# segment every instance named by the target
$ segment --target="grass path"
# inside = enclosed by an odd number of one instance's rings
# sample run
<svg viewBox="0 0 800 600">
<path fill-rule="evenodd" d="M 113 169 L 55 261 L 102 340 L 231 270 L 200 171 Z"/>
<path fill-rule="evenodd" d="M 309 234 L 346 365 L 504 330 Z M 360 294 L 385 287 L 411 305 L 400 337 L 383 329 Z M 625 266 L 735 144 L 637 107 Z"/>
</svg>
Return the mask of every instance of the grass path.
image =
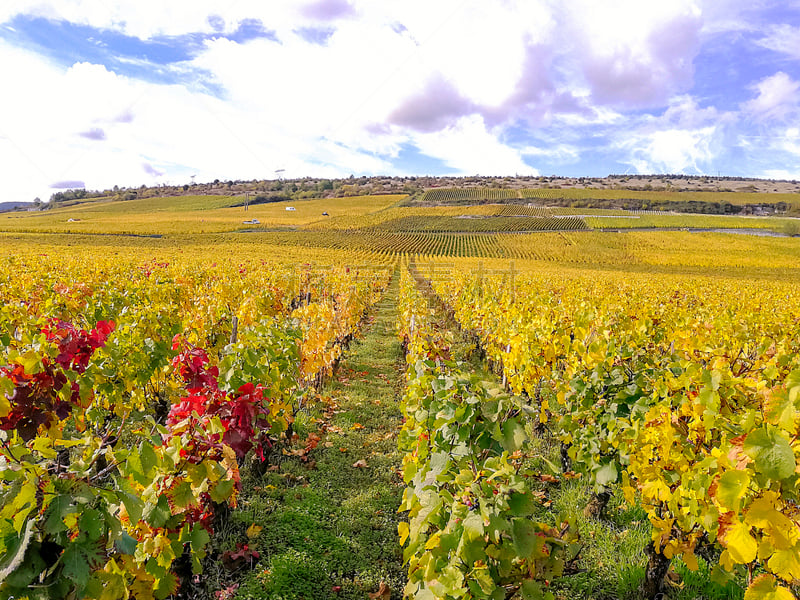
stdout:
<svg viewBox="0 0 800 600">
<path fill-rule="evenodd" d="M 320 402 L 326 430 L 318 446 L 305 457 L 287 457 L 264 476 L 243 481 L 245 492 L 230 526 L 241 531 L 253 524 L 263 529 L 248 545 L 261 555 L 257 566 L 242 576 L 235 598 L 304 599 L 363 599 L 383 588 L 382 600 L 401 597 L 406 577 L 397 535 L 398 509 L 403 491 L 402 481 L 397 472 L 402 458 L 397 449 L 397 432 L 402 420 L 397 397 L 402 393 L 404 360 L 396 333 L 398 280 L 396 276 L 382 301 L 375 308 L 364 329 L 363 337 L 353 344 L 332 381 L 324 388 Z"/>
</svg>

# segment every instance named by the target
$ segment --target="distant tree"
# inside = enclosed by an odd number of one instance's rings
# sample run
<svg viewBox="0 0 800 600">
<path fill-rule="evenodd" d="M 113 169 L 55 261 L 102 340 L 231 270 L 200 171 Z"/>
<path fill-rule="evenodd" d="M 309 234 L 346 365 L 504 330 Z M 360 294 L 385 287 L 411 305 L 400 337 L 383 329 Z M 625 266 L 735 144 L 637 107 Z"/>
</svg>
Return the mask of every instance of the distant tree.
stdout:
<svg viewBox="0 0 800 600">
<path fill-rule="evenodd" d="M 37 197 L 35 199 L 34 197 L 33 203 L 36 208 L 40 208 L 42 204 L 41 198 Z"/>
</svg>

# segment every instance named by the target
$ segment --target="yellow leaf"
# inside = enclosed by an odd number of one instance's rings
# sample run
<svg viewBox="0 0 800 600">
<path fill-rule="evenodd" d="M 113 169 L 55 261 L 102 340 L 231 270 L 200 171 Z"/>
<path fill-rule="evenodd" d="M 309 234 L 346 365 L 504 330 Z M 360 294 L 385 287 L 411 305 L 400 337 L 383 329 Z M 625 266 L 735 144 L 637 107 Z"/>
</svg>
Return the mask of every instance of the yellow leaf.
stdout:
<svg viewBox="0 0 800 600">
<path fill-rule="evenodd" d="M 748 508 L 745 515 L 745 522 L 749 525 L 757 527 L 762 529 L 768 527 L 773 519 L 778 507 L 777 502 L 778 496 L 775 492 L 767 491 L 761 497 L 753 501 Z"/>
<path fill-rule="evenodd" d="M 687 552 L 682 555 L 683 561 L 686 565 L 689 570 L 693 572 L 697 571 L 699 567 L 696 555 L 692 552 Z"/>
<path fill-rule="evenodd" d="M 653 479 L 645 482 L 642 486 L 641 492 L 645 498 L 658 500 L 664 502 L 669 501 L 672 495 L 670 488 L 661 479 Z"/>
<path fill-rule="evenodd" d="M 249 539 L 253 539 L 257 537 L 260 533 L 264 527 L 259 526 L 254 523 L 249 526 L 246 531 L 246 534 Z"/>
<path fill-rule="evenodd" d="M 718 478 L 715 496 L 720 504 L 726 508 L 738 511 L 740 506 L 741 500 L 747 491 L 750 480 L 749 474 L 745 471 L 727 470 Z"/>
<path fill-rule="evenodd" d="M 755 578 L 744 594 L 744 600 L 795 600 L 794 595 L 787 588 L 777 585 L 776 579 L 772 575 L 764 574 Z"/>
<path fill-rule="evenodd" d="M 432 535 L 427 541 L 425 545 L 425 549 L 428 550 L 438 547 L 440 543 L 441 532 L 437 532 Z"/>
<path fill-rule="evenodd" d="M 768 562 L 768 569 L 785 580 L 800 579 L 800 554 L 797 546 L 787 550 L 776 550 Z"/>
<path fill-rule="evenodd" d="M 728 550 L 726 549 L 721 553 L 720 560 L 720 564 L 725 570 L 730 572 L 734 569 L 735 565 Z"/>
<path fill-rule="evenodd" d="M 408 523 L 403 521 L 398 523 L 398 533 L 400 537 L 400 545 L 403 546 L 408 538 L 409 534 L 409 527 Z"/>
<path fill-rule="evenodd" d="M 750 505 L 745 515 L 745 523 L 764 530 L 770 545 L 783 550 L 787 550 L 795 544 L 800 536 L 793 522 L 778 510 L 777 500 L 778 496 L 775 492 L 768 491 Z"/>
<path fill-rule="evenodd" d="M 52 459 L 58 455 L 53 448 L 52 440 L 48 437 L 36 437 L 31 445 L 32 449 L 40 454 L 40 456 L 47 459 Z"/>
<path fill-rule="evenodd" d="M 723 544 L 726 548 L 732 560 L 737 563 L 742 564 L 750 563 L 756 558 L 758 547 L 756 539 L 751 535 L 749 526 L 735 519 L 730 525 L 720 530 L 720 538 Z"/>
</svg>

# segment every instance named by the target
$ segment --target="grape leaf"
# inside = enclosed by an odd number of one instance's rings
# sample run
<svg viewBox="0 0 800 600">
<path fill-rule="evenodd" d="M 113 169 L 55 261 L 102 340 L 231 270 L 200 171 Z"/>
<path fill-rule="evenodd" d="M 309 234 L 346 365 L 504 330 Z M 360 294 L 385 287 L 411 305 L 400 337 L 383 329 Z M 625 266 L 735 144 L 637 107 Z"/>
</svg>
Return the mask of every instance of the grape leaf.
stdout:
<svg viewBox="0 0 800 600">
<path fill-rule="evenodd" d="M 756 469 L 771 479 L 785 479 L 794 474 L 796 467 L 795 457 L 788 439 L 773 427 L 761 427 L 751 432 L 744 441 L 744 452 L 754 460 Z"/>
<path fill-rule="evenodd" d="M 604 486 L 617 481 L 618 473 L 616 463 L 612 461 L 603 465 L 595 472 L 595 476 L 597 484 Z"/>
<path fill-rule="evenodd" d="M 521 518 L 512 519 L 512 541 L 515 549 L 521 558 L 538 558 L 541 554 L 545 541 L 544 536 L 540 535 L 536 527 L 531 521 Z"/>
<path fill-rule="evenodd" d="M 754 579 L 746 591 L 744 596 L 744 600 L 794 600 L 794 595 L 786 587 L 778 586 L 774 577 L 768 574 L 762 574 Z"/>
<path fill-rule="evenodd" d="M 101 515 L 96 509 L 85 509 L 81 515 L 79 523 L 79 527 L 82 534 L 85 534 L 88 539 L 92 541 L 98 541 L 104 532 L 104 523 Z"/>
<path fill-rule="evenodd" d="M 91 571 L 91 567 L 79 544 L 72 542 L 64 551 L 61 558 L 64 576 L 72 580 L 79 589 L 84 588 L 88 582 Z"/>
<path fill-rule="evenodd" d="M 744 471 L 727 470 L 719 478 L 716 490 L 716 497 L 722 506 L 738 512 L 740 506 L 741 500 L 747 490 L 750 479 L 749 475 Z"/>
</svg>

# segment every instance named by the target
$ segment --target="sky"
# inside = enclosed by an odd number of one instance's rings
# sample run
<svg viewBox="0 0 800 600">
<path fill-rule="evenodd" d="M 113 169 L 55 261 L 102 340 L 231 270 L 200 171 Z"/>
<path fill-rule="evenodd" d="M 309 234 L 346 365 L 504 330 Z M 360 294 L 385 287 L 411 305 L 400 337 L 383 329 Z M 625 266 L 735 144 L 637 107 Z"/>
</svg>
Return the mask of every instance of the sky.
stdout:
<svg viewBox="0 0 800 600">
<path fill-rule="evenodd" d="M 614 173 L 674 173 L 800 179 L 800 0 L 291 0 L 1 0 L 0 11 L 0 151 L 1 201 L 45 199 L 58 190 L 81 187 L 89 189 L 229 180 L 376 175 L 546 175 L 602 177 Z"/>
</svg>

